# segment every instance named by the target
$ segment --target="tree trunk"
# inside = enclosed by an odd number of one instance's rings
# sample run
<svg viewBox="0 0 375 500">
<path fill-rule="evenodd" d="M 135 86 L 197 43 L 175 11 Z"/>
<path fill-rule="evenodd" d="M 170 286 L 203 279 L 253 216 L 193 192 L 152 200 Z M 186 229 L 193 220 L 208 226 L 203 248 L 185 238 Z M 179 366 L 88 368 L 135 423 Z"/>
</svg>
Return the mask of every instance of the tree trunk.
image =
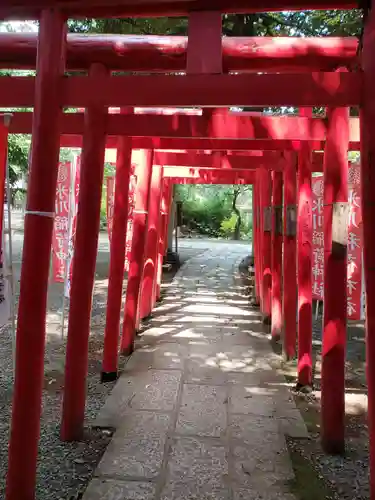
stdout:
<svg viewBox="0 0 375 500">
<path fill-rule="evenodd" d="M 234 193 L 232 205 L 232 208 L 237 217 L 237 219 L 234 230 L 233 239 L 233 240 L 239 241 L 241 237 L 241 233 L 240 235 L 242 221 L 240 212 L 236 205 L 237 199 L 239 194 L 239 190 L 235 190 Z"/>
</svg>

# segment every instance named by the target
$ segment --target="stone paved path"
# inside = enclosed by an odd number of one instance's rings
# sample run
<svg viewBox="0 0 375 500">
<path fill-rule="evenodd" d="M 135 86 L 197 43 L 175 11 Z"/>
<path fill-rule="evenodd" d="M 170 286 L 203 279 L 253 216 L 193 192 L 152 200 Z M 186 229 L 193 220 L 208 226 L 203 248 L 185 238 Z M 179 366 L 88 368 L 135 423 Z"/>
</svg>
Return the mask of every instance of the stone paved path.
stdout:
<svg viewBox="0 0 375 500">
<path fill-rule="evenodd" d="M 306 429 L 281 376 L 272 367 L 275 360 L 256 311 L 251 310 L 239 284 L 233 277 L 240 260 L 246 255 L 246 247 L 240 245 L 219 244 L 188 261 L 181 269 L 168 289 L 165 299 L 156 311 L 148 329 L 138 338 L 136 350 L 94 425 L 116 428 L 116 432 L 83 498 L 91 500 L 296 500 L 288 488 L 293 476 L 284 434 L 306 437 Z"/>
</svg>

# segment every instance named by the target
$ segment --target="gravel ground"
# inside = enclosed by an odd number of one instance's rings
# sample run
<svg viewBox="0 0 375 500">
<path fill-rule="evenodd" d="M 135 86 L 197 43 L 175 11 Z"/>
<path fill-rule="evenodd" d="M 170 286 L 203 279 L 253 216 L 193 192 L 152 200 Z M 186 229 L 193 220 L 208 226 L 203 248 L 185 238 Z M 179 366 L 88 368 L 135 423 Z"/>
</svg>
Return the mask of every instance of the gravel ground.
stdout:
<svg viewBox="0 0 375 500">
<path fill-rule="evenodd" d="M 64 341 L 61 336 L 62 285 L 51 283 L 49 287 L 45 360 L 45 375 L 39 451 L 36 500 L 78 500 L 84 492 L 95 469 L 111 438 L 111 432 L 91 428 L 90 424 L 95 418 L 115 383 L 100 384 L 100 377 L 105 319 L 108 261 L 108 243 L 102 238 L 99 248 L 92 312 L 87 385 L 85 436 L 81 442 L 73 443 L 60 442 L 59 433 L 64 376 L 64 366 L 66 343 L 66 326 Z M 13 377 L 12 348 L 12 335 L 10 327 L 4 327 L 0 332 L 1 337 L 0 348 L 0 498 L 4 498 L 8 453 L 8 443 L 11 412 Z M 16 293 L 16 302 L 18 297 L 20 265 L 23 239 L 21 219 L 20 230 L 14 233 L 14 252 Z M 200 252 L 200 248 L 196 248 L 181 248 L 181 263 Z M 168 272 L 162 277 L 165 285 L 172 280 L 174 272 Z M 125 360 L 120 360 L 120 368 Z M 66 318 L 69 311 L 66 306 Z"/>
<path fill-rule="evenodd" d="M 330 456 L 323 453 L 320 442 L 320 386 L 322 331 L 322 318 L 321 313 L 317 320 L 313 320 L 313 332 L 314 372 L 314 391 L 308 395 L 300 393 L 294 394 L 297 404 L 304 418 L 310 434 L 310 440 L 298 440 L 288 439 L 295 471 L 299 473 L 301 482 L 295 493 L 299 500 L 318 500 L 322 499 L 331 500 L 369 500 L 369 440 L 367 424 L 367 388 L 365 374 L 365 332 L 363 323 L 348 323 L 346 366 L 346 451 L 345 456 Z M 296 378 L 296 360 L 286 363 L 280 363 L 287 381 L 292 388 L 295 384 Z M 245 259 L 240 268 L 243 273 L 243 281 L 247 283 L 246 271 L 242 269 L 246 263 Z M 308 483 L 310 488 L 305 488 Z"/>
<path fill-rule="evenodd" d="M 310 431 L 311 440 L 302 442 L 295 441 L 290 443 L 301 455 L 309 460 L 319 476 L 323 478 L 332 489 L 332 498 L 343 500 L 366 500 L 370 499 L 369 488 L 369 458 L 367 418 L 367 390 L 365 378 L 365 332 L 362 324 L 348 326 L 348 335 L 346 373 L 346 450 L 345 456 L 330 456 L 323 453 L 321 448 L 319 427 L 320 423 L 320 382 L 320 355 L 322 332 L 322 318 L 320 317 L 314 324 L 313 332 L 314 350 L 316 355 L 314 392 L 308 396 L 300 394 L 296 395 L 296 400 Z"/>
<path fill-rule="evenodd" d="M 37 500 L 55 499 L 74 500 L 80 497 L 110 439 L 110 433 L 92 430 L 87 425 L 84 440 L 78 443 L 64 443 L 60 441 L 59 435 L 63 382 L 63 372 L 66 341 L 61 339 L 57 324 L 47 322 L 47 340 L 45 362 L 45 381 L 43 395 L 43 409 L 41 421 L 41 434 L 39 446 L 39 457 L 37 487 Z M 0 414 L 0 497 L 4 498 L 7 461 L 9 430 L 11 410 L 13 375 L 12 377 L 12 342 L 10 328 L 5 328 L 1 331 L 0 358 L 0 389 L 1 393 Z M 95 326 L 90 337 L 88 383 L 86 414 L 86 423 L 94 419 L 114 384 L 100 384 L 99 380 L 102 345 L 102 331 Z M 94 299 L 93 314 L 93 324 L 101 323 L 105 313 L 106 298 L 102 292 L 103 279 L 97 283 Z M 52 307 L 49 311 L 49 318 L 56 319 L 57 307 Z"/>
</svg>

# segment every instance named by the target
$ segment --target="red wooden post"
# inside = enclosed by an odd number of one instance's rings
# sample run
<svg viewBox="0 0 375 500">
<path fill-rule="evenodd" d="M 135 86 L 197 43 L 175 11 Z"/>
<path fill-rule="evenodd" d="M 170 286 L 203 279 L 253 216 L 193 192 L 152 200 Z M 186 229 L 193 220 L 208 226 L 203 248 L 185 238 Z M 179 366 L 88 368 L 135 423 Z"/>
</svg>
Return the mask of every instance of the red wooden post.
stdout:
<svg viewBox="0 0 375 500">
<path fill-rule="evenodd" d="M 339 64 L 343 66 L 351 64 L 356 55 L 358 41 L 353 37 L 324 37 L 320 38 L 270 37 L 223 37 L 223 65 L 226 71 L 267 71 L 280 72 L 289 70 L 330 71 Z M 186 37 L 165 36 L 161 37 L 149 37 L 142 35 L 108 35 L 101 37 L 86 34 L 76 35 L 68 40 L 67 69 L 84 70 L 88 68 L 95 53 L 95 60 L 114 70 L 144 72 L 155 71 L 160 73 L 186 71 Z M 36 40 L 36 33 L 23 33 L 0 37 L 1 67 L 6 69 L 11 62 L 14 68 L 31 69 L 35 68 Z M 309 7 L 304 3 L 304 9 Z M 165 15 L 160 10 L 159 15 Z M 329 8 L 326 2 L 324 7 Z"/>
<path fill-rule="evenodd" d="M 262 255 L 261 255 L 263 263 L 262 270 L 262 278 L 263 311 L 263 321 L 266 325 L 271 323 L 271 293 L 272 283 L 271 260 L 271 237 L 272 223 L 271 200 L 271 187 L 272 185 L 271 172 L 262 169 L 261 173 L 263 181 L 262 184 L 262 198 L 261 205 L 263 221 L 262 233 L 263 233 L 262 251 Z"/>
<path fill-rule="evenodd" d="M 0 242 L 4 241 L 3 240 L 3 229 L 4 207 L 4 197 L 5 192 L 6 172 L 7 167 L 8 147 L 8 127 L 10 122 L 11 116 L 9 113 L 4 115 L 0 116 L 2 123 L 0 123 Z"/>
<path fill-rule="evenodd" d="M 297 383 L 298 387 L 307 387 L 312 385 L 312 199 L 311 176 L 311 148 L 304 143 L 298 157 L 298 210 L 297 215 L 298 247 L 297 251 L 298 271 L 298 379 Z M 312 109 L 301 109 L 300 114 L 304 116 L 312 116 Z"/>
<path fill-rule="evenodd" d="M 373 7 L 368 14 L 363 37 L 362 70 L 363 82 L 362 105 L 360 118 L 361 122 L 361 168 L 363 239 L 364 267 L 366 296 L 366 359 L 368 406 L 368 414 L 370 465 L 370 499 L 375 500 L 375 313 L 375 240 L 374 236 L 375 218 L 375 144 L 374 140 L 375 134 L 375 95 L 374 91 L 375 69 L 374 51 L 375 47 L 375 11 Z"/>
<path fill-rule="evenodd" d="M 116 168 L 115 190 L 112 235 L 110 245 L 110 264 L 107 303 L 106 322 L 104 338 L 103 363 L 101 377 L 102 382 L 114 381 L 117 377 L 119 332 L 125 262 L 127 226 L 129 203 L 129 186 L 131 166 L 131 157 L 132 151 L 130 138 L 120 137 L 118 141 Z"/>
<path fill-rule="evenodd" d="M 259 283 L 258 276 L 259 276 L 257 263 L 258 261 L 258 245 L 259 241 L 258 232 L 258 211 L 259 211 L 257 203 L 257 186 L 256 181 L 252 187 L 252 225 L 253 223 L 252 232 L 252 253 L 254 260 L 254 284 L 255 288 L 254 301 L 255 301 L 254 305 L 259 303 Z"/>
<path fill-rule="evenodd" d="M 71 441 L 78 440 L 82 437 L 85 411 L 87 367 L 88 363 L 88 344 L 89 338 L 93 288 L 94 284 L 99 230 L 100 226 L 100 213 L 104 166 L 106 132 L 107 110 L 100 102 L 100 95 L 97 101 L 85 110 L 85 131 L 83 139 L 80 180 L 80 188 L 78 206 L 70 301 L 63 406 L 62 410 L 61 437 L 63 441 Z M 89 73 L 99 78 L 107 74 L 106 68 L 99 64 L 93 64 Z"/>
<path fill-rule="evenodd" d="M 147 230 L 146 243 L 145 260 L 141 285 L 140 306 L 140 319 L 147 317 L 151 314 L 153 306 L 153 294 L 158 255 L 159 223 L 161 197 L 163 174 L 163 170 L 161 166 L 155 165 L 152 171 L 148 211 Z"/>
<path fill-rule="evenodd" d="M 257 192 L 258 219 L 258 260 L 257 264 L 258 270 L 259 296 L 260 311 L 263 312 L 263 247 L 263 234 L 264 236 L 263 227 L 263 208 L 262 204 L 263 194 L 263 178 L 261 169 L 256 170 L 256 181 L 258 189 Z"/>
<path fill-rule="evenodd" d="M 345 449 L 345 360 L 346 338 L 347 302 L 347 264 L 348 178 L 349 108 L 336 108 L 328 111 L 328 126 L 327 137 L 324 155 L 324 255 L 324 325 L 322 355 L 321 416 L 321 436 L 323 448 L 329 453 L 342 453 Z"/>
<path fill-rule="evenodd" d="M 272 270 L 272 288 L 271 321 L 271 332 L 273 341 L 281 339 L 282 321 L 282 306 L 281 283 L 282 278 L 281 274 L 282 264 L 282 245 L 283 241 L 282 228 L 282 211 L 283 179 L 282 172 L 273 171 L 272 174 L 272 243 L 271 248 Z"/>
<path fill-rule="evenodd" d="M 25 225 L 20 295 L 18 313 L 16 357 L 16 368 L 13 399 L 6 496 L 6 500 L 32 500 L 35 496 L 36 471 L 40 425 L 41 402 L 44 373 L 45 322 L 48 283 L 59 154 L 59 121 L 62 111 L 60 104 L 60 85 L 63 72 L 63 61 L 66 27 L 64 19 L 60 12 L 52 10 L 46 10 L 41 13 L 38 40 L 37 69 L 32 144 L 32 152 Z"/>
<path fill-rule="evenodd" d="M 262 221 L 260 200 L 261 186 L 260 177 L 257 172 L 256 177 L 256 188 L 255 192 L 256 196 L 256 231 L 257 235 L 256 240 L 256 260 L 257 262 L 255 267 L 257 283 L 258 283 L 258 293 L 257 300 L 259 305 L 261 304 L 262 290 L 261 282 L 262 268 L 261 250 L 262 244 L 262 234 L 261 227 Z"/>
<path fill-rule="evenodd" d="M 137 183 L 135 195 L 135 206 L 133 214 L 133 227 L 132 244 L 129 267 L 123 328 L 121 344 L 121 352 L 125 355 L 130 355 L 133 351 L 139 301 L 140 286 L 144 262 L 147 218 L 147 210 L 153 162 L 153 150 L 144 150 L 136 167 L 135 175 L 137 179 Z"/>
<path fill-rule="evenodd" d="M 157 273 L 153 296 L 153 308 L 155 305 L 156 301 L 160 299 L 161 289 L 163 260 L 166 250 L 169 213 L 171 194 L 172 190 L 172 186 L 168 179 L 164 178 L 163 185 L 161 205 L 160 215 L 159 222 L 159 239 L 158 252 Z"/>
<path fill-rule="evenodd" d="M 189 74 L 220 74 L 222 71 L 222 15 L 220 11 L 196 11 L 189 14 L 187 55 L 187 61 L 186 72 Z"/>
<path fill-rule="evenodd" d="M 166 225 L 165 230 L 165 235 L 164 246 L 163 257 L 165 256 L 168 250 L 168 232 L 169 228 L 170 220 L 172 216 L 173 203 L 174 185 L 171 183 L 167 184 L 169 185 L 167 197 L 167 208 L 166 206 L 167 216 L 165 222 Z"/>
<path fill-rule="evenodd" d="M 296 346 L 296 322 L 297 300 L 296 238 L 296 159 L 293 153 L 284 152 L 286 162 L 284 172 L 284 234 L 283 243 L 284 247 L 283 256 L 283 309 L 284 331 L 284 350 L 285 358 L 288 360 L 294 357 Z"/>
</svg>

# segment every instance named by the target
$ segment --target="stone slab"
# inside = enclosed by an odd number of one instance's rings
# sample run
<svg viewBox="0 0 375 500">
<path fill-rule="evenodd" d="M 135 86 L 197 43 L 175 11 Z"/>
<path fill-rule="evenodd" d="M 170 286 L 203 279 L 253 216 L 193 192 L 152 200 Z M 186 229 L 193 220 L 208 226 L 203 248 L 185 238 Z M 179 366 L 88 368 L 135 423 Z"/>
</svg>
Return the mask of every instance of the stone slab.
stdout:
<svg viewBox="0 0 375 500">
<path fill-rule="evenodd" d="M 129 478 L 148 479 L 154 478 L 159 474 L 163 459 L 166 436 L 159 436 L 141 435 L 139 436 L 125 437 L 121 439 L 112 440 L 103 456 L 96 473 L 99 476 L 117 477 L 123 479 Z"/>
<path fill-rule="evenodd" d="M 217 439 L 187 438 L 172 438 L 168 470 L 168 475 L 169 481 L 175 481 L 182 480 L 190 483 L 193 481 L 200 487 L 209 486 L 215 489 L 222 487 L 223 484 L 228 483 L 228 461 L 227 459 L 228 451 L 221 440 Z"/>
<path fill-rule="evenodd" d="M 121 376 L 94 423 L 95 426 L 102 427 L 112 427 L 116 428 L 122 425 L 124 416 L 128 413 L 135 410 L 154 410 L 171 411 L 175 408 L 181 377 L 181 372 L 173 370 L 168 371 L 156 370 L 150 370 L 129 375 L 125 373 Z"/>
<path fill-rule="evenodd" d="M 229 391 L 229 396 L 230 400 L 229 411 L 235 414 L 252 414 L 267 417 L 272 417 L 275 413 L 275 405 L 274 400 L 271 396 L 255 393 L 252 387 L 233 385 Z"/>
<path fill-rule="evenodd" d="M 83 500 L 153 500 L 155 493 L 155 485 L 151 483 L 132 481 L 126 482 L 113 480 L 111 479 L 93 478 L 83 496 Z"/>
<path fill-rule="evenodd" d="M 183 388 L 182 398 L 176 428 L 177 434 L 186 434 L 216 437 L 221 437 L 226 434 L 227 418 L 227 392 L 226 387 L 185 384 Z"/>
</svg>

